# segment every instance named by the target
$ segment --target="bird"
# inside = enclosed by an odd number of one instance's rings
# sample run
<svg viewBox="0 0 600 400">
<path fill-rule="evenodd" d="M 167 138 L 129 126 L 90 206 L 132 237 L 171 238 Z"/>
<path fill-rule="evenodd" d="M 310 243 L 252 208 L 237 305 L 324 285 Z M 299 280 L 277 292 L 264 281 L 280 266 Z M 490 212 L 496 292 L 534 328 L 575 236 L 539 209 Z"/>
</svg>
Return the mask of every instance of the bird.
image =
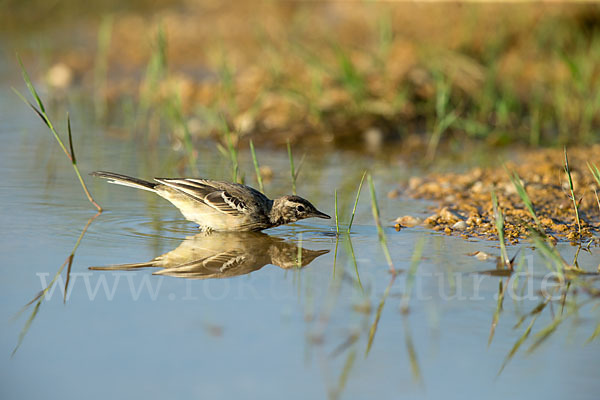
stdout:
<svg viewBox="0 0 600 400">
<path fill-rule="evenodd" d="M 178 208 L 185 218 L 199 225 L 200 230 L 209 231 L 232 231 L 236 232 L 251 231 L 259 231 L 313 217 L 325 219 L 331 219 L 329 215 L 317 210 L 308 200 L 296 195 L 286 195 L 272 200 L 256 189 L 245 185 L 223 181 L 198 178 L 154 178 L 154 182 L 115 173 L 103 171 L 91 172 L 92 176 L 109 179 L 109 183 L 113 183 L 153 192 L 169 201 Z"/>
<path fill-rule="evenodd" d="M 292 241 L 270 236 L 261 232 L 201 232 L 193 236 L 186 237 L 178 247 L 147 262 L 102 266 L 89 267 L 90 270 L 115 271 L 130 271 L 142 268 L 159 268 L 152 275 L 169 276 L 190 279 L 215 279 L 228 278 L 248 274 L 270 264 L 286 269 L 303 267 L 309 264 L 318 257 L 329 252 L 329 250 L 312 250 L 305 248 L 300 248 Z"/>
</svg>

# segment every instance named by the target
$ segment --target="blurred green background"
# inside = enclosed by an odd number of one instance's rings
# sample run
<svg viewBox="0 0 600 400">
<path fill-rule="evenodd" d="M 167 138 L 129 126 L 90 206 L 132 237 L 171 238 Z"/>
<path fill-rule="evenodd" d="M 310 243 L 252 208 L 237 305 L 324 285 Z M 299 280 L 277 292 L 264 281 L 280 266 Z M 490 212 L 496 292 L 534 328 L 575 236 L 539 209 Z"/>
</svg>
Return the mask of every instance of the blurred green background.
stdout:
<svg viewBox="0 0 600 400">
<path fill-rule="evenodd" d="M 250 138 L 260 144 L 326 145 L 380 151 L 387 143 L 396 143 L 395 149 L 422 149 L 434 158 L 440 144 L 480 141 L 493 145 L 556 145 L 597 143 L 599 135 L 600 9 L 596 4 L 528 4 L 252 1 L 247 2 L 137 0 L 132 2 L 3 1 L 0 25 L 8 49 L 20 52 L 28 68 L 47 85 L 48 91 L 57 99 L 80 91 L 89 101 L 96 119 L 118 131 L 142 132 L 153 140 L 169 140 L 191 149 L 198 138 L 234 133 L 234 141 Z"/>
</svg>

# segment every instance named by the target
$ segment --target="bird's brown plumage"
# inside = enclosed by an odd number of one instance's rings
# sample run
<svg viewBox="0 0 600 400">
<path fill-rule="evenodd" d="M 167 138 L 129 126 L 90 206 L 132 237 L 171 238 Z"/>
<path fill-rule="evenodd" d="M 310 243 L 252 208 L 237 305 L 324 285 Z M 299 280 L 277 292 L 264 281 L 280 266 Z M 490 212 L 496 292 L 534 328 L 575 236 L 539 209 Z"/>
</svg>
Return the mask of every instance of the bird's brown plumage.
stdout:
<svg viewBox="0 0 600 400">
<path fill-rule="evenodd" d="M 171 202 L 181 211 L 185 218 L 199 224 L 201 229 L 221 231 L 258 231 L 307 218 L 314 217 L 329 219 L 329 216 L 317 210 L 309 201 L 298 196 L 285 196 L 271 200 L 260 192 L 248 186 L 235 183 L 196 178 L 155 178 L 156 183 L 146 181 L 124 175 L 109 172 L 100 171 L 92 173 L 92 175 L 108 179 L 113 183 L 124 185 L 154 192 Z"/>
</svg>

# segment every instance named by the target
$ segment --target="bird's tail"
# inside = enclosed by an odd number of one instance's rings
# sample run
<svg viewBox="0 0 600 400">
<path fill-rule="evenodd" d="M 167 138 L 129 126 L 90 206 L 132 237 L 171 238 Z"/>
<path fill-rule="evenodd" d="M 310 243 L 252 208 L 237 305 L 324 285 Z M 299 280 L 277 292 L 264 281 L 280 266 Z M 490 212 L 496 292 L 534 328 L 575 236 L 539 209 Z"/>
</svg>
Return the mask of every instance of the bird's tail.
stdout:
<svg viewBox="0 0 600 400">
<path fill-rule="evenodd" d="M 109 179 L 109 183 L 112 183 L 127 186 L 150 191 L 155 192 L 155 188 L 157 184 L 140 179 L 119 174 L 109 172 L 101 171 L 97 171 L 90 174 L 90 175 L 103 178 Z"/>
<path fill-rule="evenodd" d="M 92 266 L 87 268 L 91 270 L 112 271 L 119 270 L 126 271 L 137 270 L 135 269 L 153 267 L 155 266 L 153 260 L 148 262 L 135 263 L 125 264 L 114 265 L 102 266 Z"/>
</svg>

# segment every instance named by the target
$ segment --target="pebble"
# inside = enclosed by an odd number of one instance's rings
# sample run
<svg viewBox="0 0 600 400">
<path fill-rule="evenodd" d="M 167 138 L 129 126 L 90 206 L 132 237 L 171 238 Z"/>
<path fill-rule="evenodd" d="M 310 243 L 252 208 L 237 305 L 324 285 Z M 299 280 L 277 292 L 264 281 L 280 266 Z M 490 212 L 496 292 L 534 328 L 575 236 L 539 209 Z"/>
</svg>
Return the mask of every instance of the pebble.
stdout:
<svg viewBox="0 0 600 400">
<path fill-rule="evenodd" d="M 453 230 L 463 231 L 464 230 L 467 228 L 467 223 L 464 221 L 457 221 L 452 227 Z"/>
<path fill-rule="evenodd" d="M 73 79 L 73 73 L 70 67 L 63 63 L 57 63 L 50 68 L 47 73 L 46 78 L 49 85 L 60 89 L 64 89 L 68 87 L 72 83 Z"/>
<path fill-rule="evenodd" d="M 400 191 L 397 189 L 393 189 L 395 190 L 392 190 L 387 193 L 387 197 L 391 199 L 396 198 L 400 195 Z"/>
<path fill-rule="evenodd" d="M 442 219 L 448 222 L 457 222 L 462 220 L 462 217 L 461 217 L 457 214 L 446 207 L 445 207 L 440 210 L 439 215 Z"/>
<path fill-rule="evenodd" d="M 481 261 L 485 261 L 489 259 L 494 258 L 494 256 L 482 251 L 475 251 L 477 252 L 467 254 L 470 256 L 474 256 L 477 260 Z"/>
<path fill-rule="evenodd" d="M 414 177 L 409 178 L 408 184 L 408 188 L 412 191 L 418 189 L 423 183 L 423 178 L 419 177 Z"/>
<path fill-rule="evenodd" d="M 408 215 L 405 216 L 397 218 L 394 222 L 404 227 L 413 227 L 418 225 L 422 223 L 424 221 L 420 218 Z"/>
</svg>

